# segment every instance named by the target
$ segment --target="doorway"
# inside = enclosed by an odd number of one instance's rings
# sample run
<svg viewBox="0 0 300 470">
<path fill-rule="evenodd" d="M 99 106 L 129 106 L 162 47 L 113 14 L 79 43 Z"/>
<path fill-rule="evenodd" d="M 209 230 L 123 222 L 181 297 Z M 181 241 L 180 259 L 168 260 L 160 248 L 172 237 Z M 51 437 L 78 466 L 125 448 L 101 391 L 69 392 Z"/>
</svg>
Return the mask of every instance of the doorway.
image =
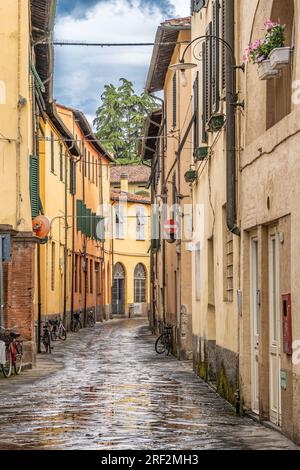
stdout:
<svg viewBox="0 0 300 470">
<path fill-rule="evenodd" d="M 251 330 L 251 408 L 254 413 L 259 414 L 259 359 L 260 337 L 260 295 L 258 275 L 258 240 L 255 238 L 251 238 L 250 241 L 250 308 Z"/>
<path fill-rule="evenodd" d="M 119 262 L 114 266 L 113 275 L 112 298 L 112 315 L 125 315 L 125 272 L 123 267 Z"/>
<path fill-rule="evenodd" d="M 280 302 L 279 279 L 279 243 L 276 229 L 272 228 L 269 232 L 269 390 L 270 412 L 270 421 L 279 427 L 281 424 L 281 396 L 280 373 L 281 364 L 280 351 Z"/>
</svg>

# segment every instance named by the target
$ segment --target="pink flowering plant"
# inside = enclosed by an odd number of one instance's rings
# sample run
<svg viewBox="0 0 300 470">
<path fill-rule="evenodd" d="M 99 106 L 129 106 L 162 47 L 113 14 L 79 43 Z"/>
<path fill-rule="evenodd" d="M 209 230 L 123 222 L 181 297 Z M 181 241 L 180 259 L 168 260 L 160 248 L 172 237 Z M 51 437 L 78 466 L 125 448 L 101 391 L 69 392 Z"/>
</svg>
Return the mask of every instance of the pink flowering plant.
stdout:
<svg viewBox="0 0 300 470">
<path fill-rule="evenodd" d="M 286 26 L 272 21 L 269 19 L 264 22 L 265 34 L 265 38 L 263 39 L 254 41 L 253 43 L 248 45 L 244 52 L 243 59 L 244 61 L 256 63 L 258 64 L 269 58 L 269 56 L 273 49 L 278 48 L 284 47 L 285 43 L 285 30 Z"/>
</svg>

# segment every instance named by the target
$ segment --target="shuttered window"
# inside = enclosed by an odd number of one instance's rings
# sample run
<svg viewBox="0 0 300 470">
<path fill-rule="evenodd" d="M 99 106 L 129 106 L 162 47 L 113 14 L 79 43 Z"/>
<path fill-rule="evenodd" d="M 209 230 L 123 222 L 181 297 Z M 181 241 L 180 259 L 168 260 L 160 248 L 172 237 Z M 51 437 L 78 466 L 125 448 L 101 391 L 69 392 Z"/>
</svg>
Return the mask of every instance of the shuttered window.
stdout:
<svg viewBox="0 0 300 470">
<path fill-rule="evenodd" d="M 82 217 L 83 213 L 83 204 L 81 200 L 77 200 L 76 203 L 76 207 L 77 221 L 76 219 L 77 225 L 77 231 L 82 231 L 83 225 L 83 221 Z"/>
<path fill-rule="evenodd" d="M 207 71 L 207 52 L 206 54 L 207 45 L 205 41 L 202 45 L 202 142 L 205 143 L 207 142 L 206 121 L 207 123 L 208 114 L 207 109 L 208 111 L 207 99 L 208 101 L 208 94 Z"/>
<path fill-rule="evenodd" d="M 31 205 L 32 217 L 34 218 L 39 215 L 39 210 L 40 206 L 39 199 L 39 160 L 37 156 L 30 156 L 30 193 Z"/>
<path fill-rule="evenodd" d="M 176 127 L 177 123 L 177 78 L 176 73 L 174 73 L 173 80 L 173 118 L 172 116 L 173 123 L 173 127 Z"/>
<path fill-rule="evenodd" d="M 73 195 L 77 194 L 76 193 L 76 162 L 73 160 L 71 160 L 70 165 L 70 193 Z"/>
<path fill-rule="evenodd" d="M 197 72 L 193 87 L 194 103 L 194 149 L 197 149 L 199 146 L 199 73 Z"/>
<path fill-rule="evenodd" d="M 55 160 L 54 143 L 54 135 L 52 131 L 51 133 L 51 172 L 54 173 L 55 171 Z"/>
<path fill-rule="evenodd" d="M 220 41 L 213 38 L 211 42 L 212 46 L 212 79 L 211 77 L 212 85 L 212 113 L 216 113 L 219 111 L 220 97 Z M 213 11 L 212 36 L 220 37 L 220 4 L 219 0 L 214 0 L 212 7 Z"/>
</svg>

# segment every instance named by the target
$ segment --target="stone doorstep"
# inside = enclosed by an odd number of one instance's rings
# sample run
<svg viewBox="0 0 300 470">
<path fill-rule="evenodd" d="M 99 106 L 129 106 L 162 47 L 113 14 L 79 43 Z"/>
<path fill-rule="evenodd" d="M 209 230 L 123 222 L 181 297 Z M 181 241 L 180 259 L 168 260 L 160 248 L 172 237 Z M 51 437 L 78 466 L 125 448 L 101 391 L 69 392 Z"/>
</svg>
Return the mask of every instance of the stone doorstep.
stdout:
<svg viewBox="0 0 300 470">
<path fill-rule="evenodd" d="M 244 409 L 243 411 L 245 416 L 246 416 L 256 422 L 272 430 L 274 430 L 278 432 L 282 435 L 286 437 L 284 433 L 283 432 L 281 427 L 276 425 L 270 421 L 265 419 L 261 419 L 259 415 L 250 410 Z"/>
</svg>

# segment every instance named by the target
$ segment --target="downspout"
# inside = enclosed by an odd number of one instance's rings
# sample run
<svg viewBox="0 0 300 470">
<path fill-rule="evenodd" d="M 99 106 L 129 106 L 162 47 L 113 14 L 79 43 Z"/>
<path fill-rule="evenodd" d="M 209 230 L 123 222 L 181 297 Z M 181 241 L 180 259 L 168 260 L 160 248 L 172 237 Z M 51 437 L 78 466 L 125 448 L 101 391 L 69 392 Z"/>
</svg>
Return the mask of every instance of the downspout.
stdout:
<svg viewBox="0 0 300 470">
<path fill-rule="evenodd" d="M 226 170 L 227 190 L 227 224 L 229 231 L 238 236 L 240 236 L 240 231 L 236 221 L 236 163 L 235 159 L 236 147 L 236 120 L 235 116 L 236 88 L 236 83 L 233 57 L 227 49 L 226 58 L 226 142 L 226 156 L 227 166 Z M 234 0 L 228 0 L 226 6 L 226 40 L 234 52 L 235 49 L 234 19 L 235 15 Z"/>
</svg>

